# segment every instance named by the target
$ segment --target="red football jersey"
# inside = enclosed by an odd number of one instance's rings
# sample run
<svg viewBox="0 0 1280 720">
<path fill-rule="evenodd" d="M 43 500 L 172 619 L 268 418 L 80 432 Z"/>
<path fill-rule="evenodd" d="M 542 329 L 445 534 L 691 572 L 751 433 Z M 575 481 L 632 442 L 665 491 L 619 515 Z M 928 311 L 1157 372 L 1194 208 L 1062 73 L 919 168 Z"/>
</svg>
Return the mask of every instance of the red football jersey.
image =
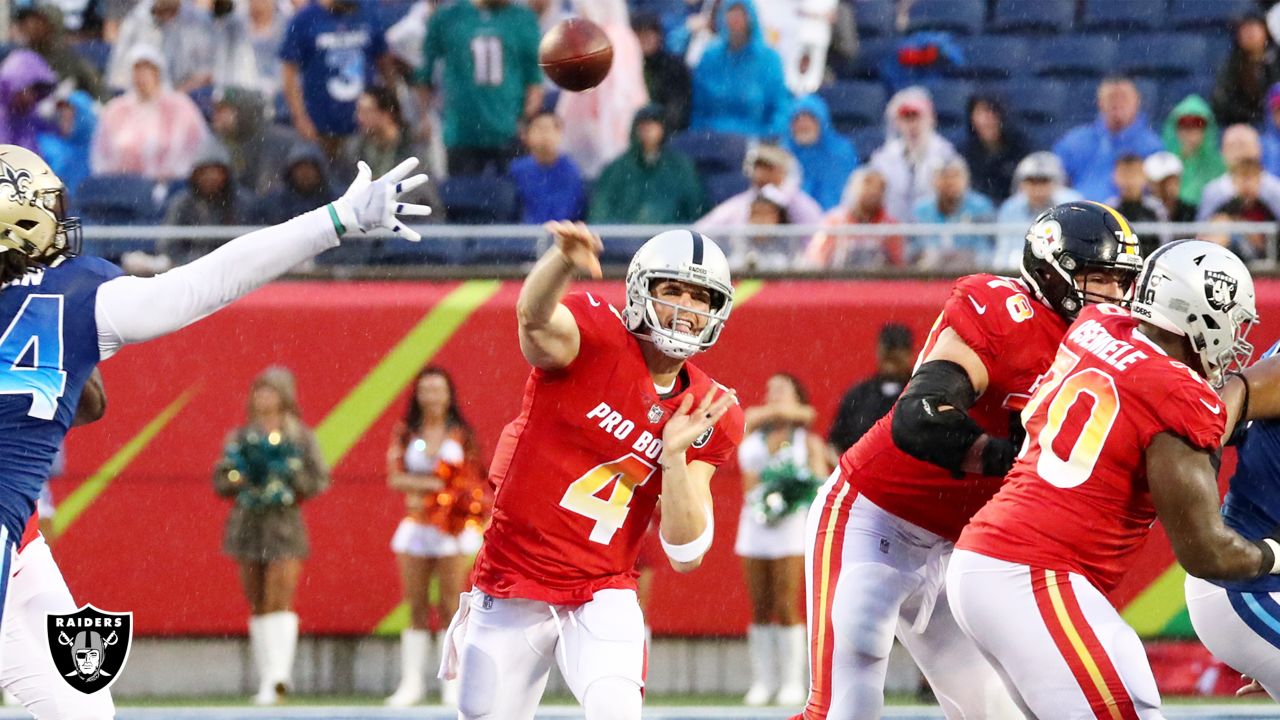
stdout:
<svg viewBox="0 0 1280 720">
<path fill-rule="evenodd" d="M 1048 369 L 1066 328 L 1066 322 L 1048 306 L 1037 300 L 1022 281 L 980 273 L 958 279 L 919 356 L 926 357 L 943 329 L 950 327 L 980 358 L 988 371 L 989 385 L 968 413 L 990 435 L 1008 439 L 1012 423 L 1025 404 L 1039 375 Z M 971 516 L 997 491 L 1003 479 L 972 474 L 958 480 L 941 467 L 911 457 L 896 446 L 891 437 L 892 410 L 840 458 L 841 475 L 854 489 L 888 512 L 948 539 L 955 540 Z"/>
<path fill-rule="evenodd" d="M 1024 411 L 1029 440 L 1002 489 L 973 519 L 961 536 L 958 547 L 1014 563 L 1082 574 L 1104 593 L 1111 591 L 1126 571 L 1133 552 L 1143 543 L 1156 517 L 1145 474 L 1145 452 L 1154 435 L 1170 431 L 1202 450 L 1217 451 L 1226 422 L 1221 399 L 1190 367 L 1173 360 L 1142 335 L 1128 311 L 1112 305 L 1087 307 L 1066 334 L 1053 365 Z"/>
<path fill-rule="evenodd" d="M 562 301 L 573 313 L 582 337 L 578 356 L 568 367 L 554 371 L 533 370 L 527 382 L 521 414 L 504 429 L 489 472 L 496 491 L 493 516 L 475 567 L 473 584 L 492 596 L 532 599 L 561 604 L 578 604 L 590 600 L 597 589 L 635 588 L 636 561 L 663 485 L 658 465 L 663 427 L 688 392 L 700 400 L 716 382 L 687 361 L 674 394 L 664 400 L 655 388 L 637 340 L 626 328 L 617 309 L 587 293 L 574 293 Z M 718 466 L 733 455 L 744 433 L 744 416 L 736 403 L 709 432 L 688 450 L 686 458 Z"/>
</svg>

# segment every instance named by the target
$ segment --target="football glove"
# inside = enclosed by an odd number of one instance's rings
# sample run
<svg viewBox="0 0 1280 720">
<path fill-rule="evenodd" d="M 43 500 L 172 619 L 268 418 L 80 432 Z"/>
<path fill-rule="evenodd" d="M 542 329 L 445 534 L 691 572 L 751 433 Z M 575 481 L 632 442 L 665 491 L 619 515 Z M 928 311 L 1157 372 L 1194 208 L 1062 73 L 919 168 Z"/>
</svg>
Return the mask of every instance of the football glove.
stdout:
<svg viewBox="0 0 1280 720">
<path fill-rule="evenodd" d="M 358 162 L 358 175 L 342 197 L 332 203 L 331 207 L 336 215 L 335 224 L 340 235 L 353 231 L 365 233 L 380 229 L 386 229 L 405 239 L 416 242 L 422 237 L 406 225 L 397 215 L 424 217 L 432 213 L 430 206 L 399 202 L 399 196 L 412 191 L 428 181 L 426 174 L 408 175 L 419 163 L 417 158 L 410 157 L 377 180 L 372 180 L 371 168 L 363 161 Z"/>
</svg>

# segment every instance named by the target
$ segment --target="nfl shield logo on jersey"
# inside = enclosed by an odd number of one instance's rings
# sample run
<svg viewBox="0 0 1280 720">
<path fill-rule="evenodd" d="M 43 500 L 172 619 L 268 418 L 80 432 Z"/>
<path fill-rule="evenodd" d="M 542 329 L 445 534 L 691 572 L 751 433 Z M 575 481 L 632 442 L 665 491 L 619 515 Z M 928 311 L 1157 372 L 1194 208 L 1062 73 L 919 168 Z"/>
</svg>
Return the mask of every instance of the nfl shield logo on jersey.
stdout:
<svg viewBox="0 0 1280 720">
<path fill-rule="evenodd" d="M 664 412 L 661 406 L 657 404 L 651 406 L 648 412 L 647 419 L 650 424 L 654 424 L 658 422 L 663 418 Z"/>
<path fill-rule="evenodd" d="M 85 605 L 74 613 L 62 615 L 47 614 L 48 647 L 59 673 L 72 688 L 87 694 L 93 693 L 108 687 L 116 680 L 127 660 L 132 638 L 132 612 L 118 613 L 102 611 L 91 605 Z"/>
<path fill-rule="evenodd" d="M 1205 270 L 1205 282 L 1206 298 L 1211 308 L 1220 311 L 1226 309 L 1234 300 L 1238 285 L 1237 280 L 1228 273 L 1215 270 Z"/>
</svg>

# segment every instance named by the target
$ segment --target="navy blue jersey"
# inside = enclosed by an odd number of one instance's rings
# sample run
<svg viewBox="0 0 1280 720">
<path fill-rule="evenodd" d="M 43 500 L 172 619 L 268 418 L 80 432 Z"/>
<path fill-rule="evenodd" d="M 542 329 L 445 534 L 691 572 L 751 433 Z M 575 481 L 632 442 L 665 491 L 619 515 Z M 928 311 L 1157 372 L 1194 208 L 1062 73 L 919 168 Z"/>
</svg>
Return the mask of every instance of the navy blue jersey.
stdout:
<svg viewBox="0 0 1280 720">
<path fill-rule="evenodd" d="M 95 257 L 74 257 L 0 287 L 0 521 L 13 538 L 20 537 L 62 441 L 73 420 L 83 386 L 100 358 L 95 317 L 96 296 L 99 285 L 122 274 L 115 265 Z"/>
<path fill-rule="evenodd" d="M 1238 463 L 1235 475 L 1231 478 L 1222 511 L 1227 525 L 1249 540 L 1261 540 L 1280 529 L 1280 453 L 1280 420 L 1253 421 L 1249 424 L 1243 440 L 1238 447 Z M 1247 592 L 1267 592 L 1280 591 L 1280 576 L 1271 575 L 1249 581 L 1212 581 L 1225 588 Z M 1279 342 L 1263 356 L 1268 357 L 1276 354 L 1280 347 Z"/>
</svg>

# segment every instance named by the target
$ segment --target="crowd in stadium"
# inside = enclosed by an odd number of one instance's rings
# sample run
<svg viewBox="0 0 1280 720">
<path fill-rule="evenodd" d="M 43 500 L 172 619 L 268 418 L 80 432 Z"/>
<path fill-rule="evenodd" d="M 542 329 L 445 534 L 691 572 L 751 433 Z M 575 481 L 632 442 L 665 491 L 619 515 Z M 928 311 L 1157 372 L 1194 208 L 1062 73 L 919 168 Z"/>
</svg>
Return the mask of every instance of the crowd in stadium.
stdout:
<svg viewBox="0 0 1280 720">
<path fill-rule="evenodd" d="M 715 235 L 737 226 L 1005 222 L 1023 225 L 1049 205 L 1080 197 L 1114 204 L 1133 221 L 1276 220 L 1280 215 L 1280 55 L 1270 27 L 1280 28 L 1268 0 L 1195 1 L 871 0 L 286 0 L 24 0 L 15 9 L 0 74 L 0 141 L 37 149 L 71 188 L 76 211 L 90 224 L 242 225 L 279 223 L 330 198 L 360 157 L 382 174 L 407 154 L 424 156 L 433 181 L 418 198 L 438 209 L 432 220 L 456 223 L 535 223 L 569 218 L 600 224 L 691 224 Z M 769 270 L 979 266 L 1009 268 L 1021 251 L 1022 237 L 956 234 L 875 236 L 820 231 L 798 243 L 771 235 L 726 237 L 735 269 Z M 536 51 L 541 33 L 574 13 L 604 27 L 615 49 L 612 71 L 601 87 L 584 94 L 561 92 L 540 73 Z M 1275 255 L 1274 235 L 1214 236 L 1248 260 Z M 208 249 L 171 242 L 158 248 L 169 257 L 135 266 L 155 270 Z"/>
</svg>

